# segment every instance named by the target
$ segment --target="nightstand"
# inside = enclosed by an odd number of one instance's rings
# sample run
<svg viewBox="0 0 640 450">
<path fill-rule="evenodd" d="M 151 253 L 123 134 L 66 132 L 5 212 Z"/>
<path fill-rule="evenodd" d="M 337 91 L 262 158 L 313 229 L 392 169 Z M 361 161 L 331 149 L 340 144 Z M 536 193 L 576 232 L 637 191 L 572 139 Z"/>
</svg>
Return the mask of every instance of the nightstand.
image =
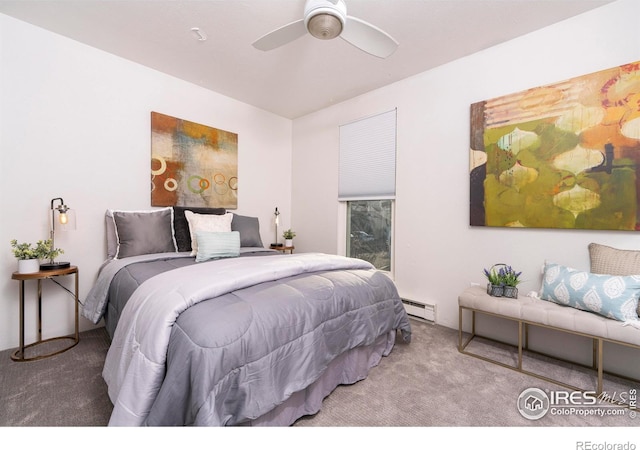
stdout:
<svg viewBox="0 0 640 450">
<path fill-rule="evenodd" d="M 276 247 L 272 245 L 270 248 L 274 250 L 277 250 L 282 252 L 283 253 L 290 252 L 288 253 L 293 254 L 293 250 L 295 249 L 295 246 L 282 246 Z"/>
<path fill-rule="evenodd" d="M 59 354 L 73 347 L 78 344 L 79 340 L 78 294 L 79 290 L 78 269 L 75 265 L 66 268 L 42 271 L 31 273 L 23 273 L 13 272 L 12 279 L 20 281 L 19 297 L 20 303 L 20 339 L 19 348 L 11 355 L 11 359 L 15 361 L 30 361 L 37 360 Z M 42 340 L 42 281 L 45 279 L 51 279 L 55 277 L 71 275 L 75 275 L 75 291 L 74 298 L 75 308 L 75 331 L 74 335 L 57 337 Z M 24 285 L 27 280 L 37 280 L 38 310 L 38 320 L 37 341 L 25 346 L 24 339 Z M 63 348 L 46 354 L 42 354 L 27 358 L 24 350 L 38 345 L 58 340 L 71 340 L 70 344 Z"/>
</svg>

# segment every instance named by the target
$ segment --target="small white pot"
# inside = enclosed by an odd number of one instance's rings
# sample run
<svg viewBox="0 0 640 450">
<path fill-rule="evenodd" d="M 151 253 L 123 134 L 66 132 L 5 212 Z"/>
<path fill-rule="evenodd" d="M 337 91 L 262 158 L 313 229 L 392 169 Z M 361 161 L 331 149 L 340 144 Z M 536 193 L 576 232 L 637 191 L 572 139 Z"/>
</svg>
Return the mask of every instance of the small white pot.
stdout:
<svg viewBox="0 0 640 450">
<path fill-rule="evenodd" d="M 285 247 L 292 247 L 293 245 L 293 239 L 285 239 Z"/>
<path fill-rule="evenodd" d="M 18 261 L 18 273 L 24 274 L 35 273 L 40 270 L 40 261 L 37 259 L 23 259 Z"/>
</svg>

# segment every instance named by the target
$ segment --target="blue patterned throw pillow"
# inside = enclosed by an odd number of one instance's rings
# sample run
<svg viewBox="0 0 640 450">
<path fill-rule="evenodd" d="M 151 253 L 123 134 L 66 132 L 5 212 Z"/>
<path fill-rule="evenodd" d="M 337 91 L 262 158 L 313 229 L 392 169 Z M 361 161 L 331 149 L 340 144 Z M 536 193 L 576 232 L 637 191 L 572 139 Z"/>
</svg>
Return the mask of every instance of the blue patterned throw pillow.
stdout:
<svg viewBox="0 0 640 450">
<path fill-rule="evenodd" d="M 637 310 L 640 293 L 640 276 L 616 276 L 590 273 L 552 263 L 547 263 L 544 270 L 543 281 L 540 296 L 543 299 L 582 310 L 596 313 L 605 317 L 621 321 L 638 320 Z"/>
</svg>

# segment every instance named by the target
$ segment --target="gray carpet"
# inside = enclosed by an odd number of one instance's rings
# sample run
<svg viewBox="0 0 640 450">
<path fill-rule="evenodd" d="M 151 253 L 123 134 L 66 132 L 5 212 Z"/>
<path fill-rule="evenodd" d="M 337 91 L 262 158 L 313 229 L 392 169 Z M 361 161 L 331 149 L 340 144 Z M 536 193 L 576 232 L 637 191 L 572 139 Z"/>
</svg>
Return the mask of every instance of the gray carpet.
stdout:
<svg viewBox="0 0 640 450">
<path fill-rule="evenodd" d="M 3 406 L 0 410 L 0 425 L 23 426 L 98 426 L 107 424 L 112 408 L 101 372 L 110 342 L 104 327 L 81 333 L 79 344 L 64 353 L 40 360 L 25 362 L 15 362 L 10 359 L 11 350 L 0 352 L 0 401 Z M 27 352 L 27 357 L 35 356 Z M 44 346 L 43 351 L 50 351 Z"/>
<path fill-rule="evenodd" d="M 389 357 L 384 358 L 379 366 L 373 369 L 367 379 L 353 385 L 339 387 L 324 401 L 322 410 L 316 415 L 300 419 L 295 425 L 299 427 L 432 426 L 444 427 L 453 426 L 488 427 L 503 426 L 639 426 L 639 419 L 631 419 L 628 408 L 620 415 L 548 414 L 536 422 L 522 417 L 516 407 L 518 397 L 523 390 L 533 387 L 557 391 L 563 388 L 457 352 L 457 331 L 412 320 L 414 335 L 410 345 L 398 343 Z M 109 341 L 105 330 L 100 328 L 81 333 L 80 344 L 65 353 L 34 362 L 14 362 L 10 360 L 11 350 L 0 352 L 0 426 L 106 426 L 112 408 L 101 373 Z M 596 380 L 592 373 L 569 365 L 551 364 L 544 358 L 531 358 L 531 369 L 553 372 L 586 388 L 593 386 Z M 639 386 L 609 376 L 605 381 L 605 392 L 626 392 Z M 494 343 L 472 343 L 476 352 L 505 352 Z M 621 409 L 605 403 L 596 406 L 607 414 Z"/>
</svg>

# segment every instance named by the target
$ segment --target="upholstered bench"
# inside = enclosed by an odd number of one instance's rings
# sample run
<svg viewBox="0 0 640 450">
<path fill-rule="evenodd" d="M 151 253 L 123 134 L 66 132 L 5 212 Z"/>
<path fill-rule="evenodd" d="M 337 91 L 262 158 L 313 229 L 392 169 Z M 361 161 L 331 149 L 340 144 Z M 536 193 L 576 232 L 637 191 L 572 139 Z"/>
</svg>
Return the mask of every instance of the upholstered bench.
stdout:
<svg viewBox="0 0 640 450">
<path fill-rule="evenodd" d="M 460 352 L 549 381 L 573 390 L 581 390 L 581 388 L 563 383 L 561 380 L 556 380 L 522 369 L 523 350 L 528 350 L 528 326 L 544 327 L 593 339 L 593 353 L 592 366 L 597 372 L 597 394 L 602 393 L 603 373 L 603 342 L 609 342 L 640 349 L 640 329 L 628 325 L 624 327 L 623 322 L 611 319 L 589 312 L 532 297 L 521 296 L 516 299 L 501 297 L 493 297 L 488 295 L 485 288 L 478 286 L 471 286 L 459 295 L 459 339 L 458 348 Z M 470 352 L 466 347 L 476 336 L 476 313 L 485 314 L 517 322 L 518 326 L 517 346 L 518 358 L 515 366 L 509 365 L 491 358 Z M 465 310 L 471 311 L 471 334 L 463 343 L 463 314 Z"/>
</svg>

